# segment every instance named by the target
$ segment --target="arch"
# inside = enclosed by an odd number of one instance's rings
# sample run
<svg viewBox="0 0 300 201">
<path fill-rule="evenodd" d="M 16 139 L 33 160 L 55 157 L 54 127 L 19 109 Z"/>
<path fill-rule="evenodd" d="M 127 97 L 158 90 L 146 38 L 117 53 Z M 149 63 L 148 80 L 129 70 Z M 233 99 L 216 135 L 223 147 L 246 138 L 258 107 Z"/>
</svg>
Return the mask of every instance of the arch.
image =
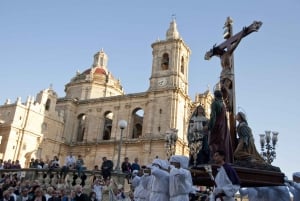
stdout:
<svg viewBox="0 0 300 201">
<path fill-rule="evenodd" d="M 84 113 L 80 113 L 82 114 L 78 115 L 77 120 L 78 124 L 77 135 L 77 139 L 75 139 L 79 142 L 82 142 L 83 141 L 86 127 L 86 115 Z"/>
<path fill-rule="evenodd" d="M 132 138 L 140 138 L 138 137 L 142 136 L 143 124 L 144 114 L 144 110 L 141 108 L 137 108 L 133 110 L 132 115 L 132 126 L 133 124 L 132 131 Z"/>
<path fill-rule="evenodd" d="M 103 135 L 102 139 L 105 140 L 110 140 L 111 138 L 112 125 L 113 121 L 113 113 L 110 111 L 108 111 L 104 113 L 104 118 Z"/>
<path fill-rule="evenodd" d="M 169 66 L 169 54 L 168 53 L 164 53 L 162 56 L 161 67 L 162 70 L 168 70 Z"/>
<path fill-rule="evenodd" d="M 45 110 L 48 111 L 49 111 L 51 103 L 51 100 L 48 98 L 45 105 Z"/>
</svg>

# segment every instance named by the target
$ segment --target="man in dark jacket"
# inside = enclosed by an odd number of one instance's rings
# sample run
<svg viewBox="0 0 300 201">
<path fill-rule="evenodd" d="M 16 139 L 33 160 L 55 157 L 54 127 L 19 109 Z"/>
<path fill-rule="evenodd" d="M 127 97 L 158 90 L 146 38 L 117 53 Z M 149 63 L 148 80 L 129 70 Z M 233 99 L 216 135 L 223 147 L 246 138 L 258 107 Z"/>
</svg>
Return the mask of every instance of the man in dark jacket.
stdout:
<svg viewBox="0 0 300 201">
<path fill-rule="evenodd" d="M 113 162 L 110 160 L 109 160 L 105 157 L 102 158 L 103 161 L 101 167 L 102 175 L 105 181 L 109 178 L 111 177 L 111 173 L 113 169 Z"/>
<path fill-rule="evenodd" d="M 74 198 L 74 201 L 89 201 L 89 198 L 87 194 L 83 193 L 82 186 L 78 185 L 76 185 L 75 188 L 75 192 L 76 194 Z"/>
</svg>

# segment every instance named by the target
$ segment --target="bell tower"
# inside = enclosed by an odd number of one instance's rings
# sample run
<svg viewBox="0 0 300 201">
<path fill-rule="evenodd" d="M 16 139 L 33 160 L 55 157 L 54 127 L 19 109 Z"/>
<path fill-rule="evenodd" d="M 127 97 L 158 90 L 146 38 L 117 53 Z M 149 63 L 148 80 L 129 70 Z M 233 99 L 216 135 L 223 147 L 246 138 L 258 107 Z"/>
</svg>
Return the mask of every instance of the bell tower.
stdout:
<svg viewBox="0 0 300 201">
<path fill-rule="evenodd" d="M 149 90 L 151 91 L 171 89 L 180 89 L 183 93 L 188 94 L 188 65 L 190 57 L 191 51 L 187 45 L 184 42 L 179 33 L 177 29 L 177 25 L 175 19 L 173 19 L 170 24 L 169 28 L 166 33 L 166 40 L 158 40 L 151 45 L 152 49 L 153 49 L 152 53 L 153 57 L 152 66 L 152 71 L 150 79 L 150 86 Z"/>
</svg>

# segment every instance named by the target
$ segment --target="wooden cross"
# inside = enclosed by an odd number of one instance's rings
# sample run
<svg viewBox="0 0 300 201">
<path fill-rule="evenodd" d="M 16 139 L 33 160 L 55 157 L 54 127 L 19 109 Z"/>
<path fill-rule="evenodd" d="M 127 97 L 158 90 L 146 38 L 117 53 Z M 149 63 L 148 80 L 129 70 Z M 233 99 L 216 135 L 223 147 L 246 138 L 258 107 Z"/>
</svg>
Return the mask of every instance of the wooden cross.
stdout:
<svg viewBox="0 0 300 201">
<path fill-rule="evenodd" d="M 262 22 L 258 21 L 254 21 L 252 24 L 247 27 L 246 26 L 243 30 L 232 36 L 231 36 L 226 40 L 219 45 L 218 46 L 214 46 L 214 48 L 210 49 L 205 55 L 205 60 L 209 60 L 212 57 L 218 54 L 213 50 L 216 48 L 220 50 L 224 50 L 228 48 L 230 46 L 237 42 L 240 38 L 244 38 L 245 37 L 253 32 L 257 32 L 261 26 L 262 24 Z M 229 21 L 227 19 L 227 21 L 225 24 L 226 27 L 227 25 L 229 29 L 231 29 L 231 25 L 230 23 L 226 23 Z"/>
<path fill-rule="evenodd" d="M 226 40 L 217 46 L 215 44 L 205 55 L 205 60 L 209 60 L 212 56 L 219 56 L 221 60 L 222 70 L 220 78 L 220 84 L 223 85 L 222 89 L 224 102 L 225 102 L 227 110 L 229 113 L 229 126 L 231 137 L 233 150 L 235 150 L 237 145 L 236 129 L 235 116 L 236 111 L 235 107 L 235 87 L 233 57 L 233 53 L 235 49 L 238 45 L 241 39 L 245 37 L 253 32 L 257 32 L 263 23 L 259 21 L 255 21 L 247 27 L 244 27 L 243 30 L 232 36 L 232 20 L 229 16 L 225 23 L 224 28 L 228 28 L 225 30 L 224 37 Z M 230 90 L 224 88 L 224 84 L 226 80 L 230 80 L 231 86 Z"/>
</svg>

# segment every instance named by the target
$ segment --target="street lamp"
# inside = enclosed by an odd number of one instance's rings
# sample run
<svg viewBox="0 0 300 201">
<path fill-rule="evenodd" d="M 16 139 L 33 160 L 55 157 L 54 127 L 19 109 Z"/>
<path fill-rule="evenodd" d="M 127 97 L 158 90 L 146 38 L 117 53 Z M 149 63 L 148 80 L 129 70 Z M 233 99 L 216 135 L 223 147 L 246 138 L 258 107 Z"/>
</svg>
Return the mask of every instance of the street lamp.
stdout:
<svg viewBox="0 0 300 201">
<path fill-rule="evenodd" d="M 265 131 L 265 134 L 260 134 L 261 153 L 261 155 L 265 161 L 269 164 L 271 164 L 274 160 L 276 158 L 276 154 L 275 147 L 278 141 L 278 134 L 280 133 L 273 131 L 272 134 L 272 138 L 271 135 L 271 131 Z"/>
<path fill-rule="evenodd" d="M 165 141 L 165 146 L 167 158 L 170 159 L 171 156 L 175 154 L 176 150 L 176 142 L 178 138 L 177 134 L 178 130 L 176 129 L 172 129 L 166 132 Z"/>
<path fill-rule="evenodd" d="M 115 170 L 118 172 L 120 172 L 120 157 L 121 153 L 122 139 L 123 131 L 127 126 L 127 122 L 125 120 L 121 120 L 118 122 L 118 126 L 121 130 L 120 142 L 119 143 L 118 156 L 117 165 Z"/>
</svg>

